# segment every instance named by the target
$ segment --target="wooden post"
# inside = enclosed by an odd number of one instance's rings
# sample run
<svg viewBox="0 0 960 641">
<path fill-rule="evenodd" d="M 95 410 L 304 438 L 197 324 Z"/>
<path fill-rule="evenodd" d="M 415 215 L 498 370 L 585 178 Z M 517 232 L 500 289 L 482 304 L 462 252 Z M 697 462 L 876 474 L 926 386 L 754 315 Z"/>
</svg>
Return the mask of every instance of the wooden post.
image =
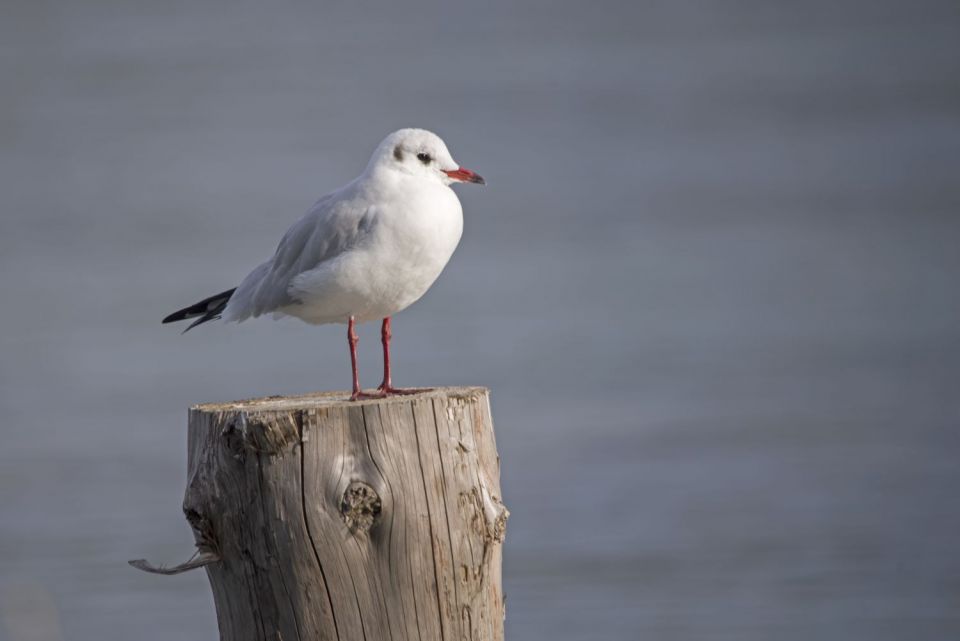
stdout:
<svg viewBox="0 0 960 641">
<path fill-rule="evenodd" d="M 200 405 L 189 410 L 189 474 L 183 509 L 195 535 L 199 555 L 178 568 L 157 569 L 142 561 L 131 562 L 142 569 L 170 574 L 205 565 L 213 592 L 223 641 L 284 640 L 394 641 L 503 640 L 504 609 L 501 581 L 501 549 L 508 512 L 501 501 L 499 466 L 486 388 L 444 388 L 413 395 L 349 403 L 344 394 L 319 394 Z"/>
</svg>

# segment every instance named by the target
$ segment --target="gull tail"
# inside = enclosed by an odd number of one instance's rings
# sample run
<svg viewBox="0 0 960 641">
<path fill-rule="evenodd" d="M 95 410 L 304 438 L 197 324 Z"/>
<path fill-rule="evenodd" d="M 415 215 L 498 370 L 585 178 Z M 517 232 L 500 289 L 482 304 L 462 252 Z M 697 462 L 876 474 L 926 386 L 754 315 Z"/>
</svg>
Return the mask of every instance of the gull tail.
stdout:
<svg viewBox="0 0 960 641">
<path fill-rule="evenodd" d="M 232 288 L 168 315 L 162 320 L 163 324 L 199 317 L 185 329 L 184 333 L 198 325 L 213 320 L 219 319 L 236 288 Z"/>
</svg>

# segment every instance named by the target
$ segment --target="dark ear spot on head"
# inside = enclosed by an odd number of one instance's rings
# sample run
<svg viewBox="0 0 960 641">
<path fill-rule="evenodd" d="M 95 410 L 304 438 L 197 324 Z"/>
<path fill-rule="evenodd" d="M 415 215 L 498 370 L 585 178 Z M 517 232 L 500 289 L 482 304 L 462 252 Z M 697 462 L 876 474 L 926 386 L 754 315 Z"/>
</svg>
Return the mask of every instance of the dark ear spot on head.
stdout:
<svg viewBox="0 0 960 641">
<path fill-rule="evenodd" d="M 393 153 L 394 158 L 399 161 L 403 161 L 403 153 L 401 148 L 399 145 L 394 148 Z"/>
</svg>

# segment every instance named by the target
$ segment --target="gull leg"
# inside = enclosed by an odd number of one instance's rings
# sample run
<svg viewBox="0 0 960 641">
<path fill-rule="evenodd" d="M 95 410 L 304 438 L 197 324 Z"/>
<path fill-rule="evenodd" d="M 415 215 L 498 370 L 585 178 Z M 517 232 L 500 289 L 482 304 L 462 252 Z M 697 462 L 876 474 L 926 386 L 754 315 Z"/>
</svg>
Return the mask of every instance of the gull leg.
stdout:
<svg viewBox="0 0 960 641">
<path fill-rule="evenodd" d="M 392 386 L 392 382 L 390 358 L 390 341 L 392 337 L 391 326 L 391 317 L 387 317 L 382 320 L 381 335 L 381 340 L 383 348 L 383 357 L 384 367 L 383 380 L 378 389 L 384 396 L 391 395 L 409 395 L 421 392 L 431 391 L 430 388 L 396 388 Z"/>
<path fill-rule="evenodd" d="M 355 331 L 355 321 L 354 316 L 350 315 L 348 323 L 348 342 L 350 350 L 352 369 L 352 379 L 353 388 L 351 400 L 355 400 L 359 399 L 361 392 L 360 386 L 357 359 L 357 349 L 358 337 Z"/>
<path fill-rule="evenodd" d="M 383 380 L 381 385 L 377 388 L 385 392 L 389 391 L 392 387 L 392 382 L 390 360 L 390 339 L 392 338 L 391 325 L 391 318 L 387 317 L 383 319 L 381 329 L 381 338 L 383 353 Z"/>
<path fill-rule="evenodd" d="M 383 394 L 370 394 L 362 392 L 360 387 L 357 358 L 357 346 L 359 339 L 355 330 L 355 318 L 351 315 L 348 322 L 348 342 L 350 350 L 352 369 L 352 381 L 353 387 L 351 400 L 358 400 L 366 398 L 378 398 L 383 396 Z"/>
</svg>

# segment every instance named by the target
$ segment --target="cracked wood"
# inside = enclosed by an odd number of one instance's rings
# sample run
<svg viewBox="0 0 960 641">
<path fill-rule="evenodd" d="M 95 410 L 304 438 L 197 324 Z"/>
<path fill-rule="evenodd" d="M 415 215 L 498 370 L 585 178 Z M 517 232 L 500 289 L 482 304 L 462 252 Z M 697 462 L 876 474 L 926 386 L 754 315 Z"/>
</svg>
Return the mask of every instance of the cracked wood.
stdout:
<svg viewBox="0 0 960 641">
<path fill-rule="evenodd" d="M 443 388 L 416 395 L 349 403 L 343 394 L 320 394 L 201 405 L 191 409 L 189 419 L 188 485 L 184 501 L 200 550 L 216 550 L 216 559 L 205 564 L 213 592 L 223 641 L 285 640 L 380 641 L 503 640 L 504 609 L 501 582 L 501 549 L 508 513 L 501 500 L 499 467 L 486 388 Z"/>
</svg>

